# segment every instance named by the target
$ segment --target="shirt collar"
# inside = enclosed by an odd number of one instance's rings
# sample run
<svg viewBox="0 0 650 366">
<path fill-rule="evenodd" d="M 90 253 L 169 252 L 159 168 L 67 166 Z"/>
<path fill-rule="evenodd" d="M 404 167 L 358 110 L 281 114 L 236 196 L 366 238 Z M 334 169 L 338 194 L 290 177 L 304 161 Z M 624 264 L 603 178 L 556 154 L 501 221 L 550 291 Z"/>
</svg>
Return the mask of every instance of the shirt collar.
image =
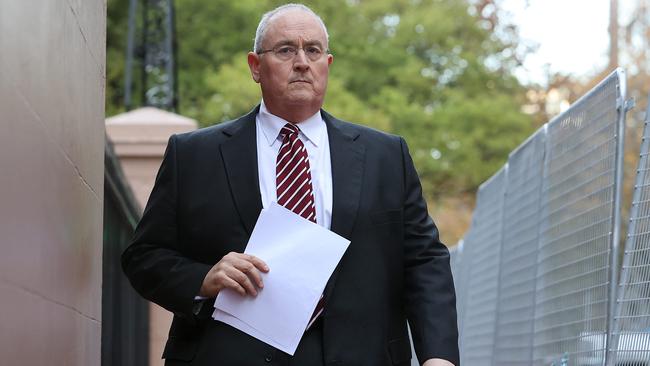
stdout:
<svg viewBox="0 0 650 366">
<path fill-rule="evenodd" d="M 272 145 L 278 138 L 280 131 L 288 121 L 281 118 L 270 113 L 262 100 L 258 116 L 262 130 L 269 145 Z M 297 124 L 302 134 L 317 147 L 319 146 L 323 133 L 326 126 L 322 118 L 320 110 L 307 119 Z"/>
</svg>

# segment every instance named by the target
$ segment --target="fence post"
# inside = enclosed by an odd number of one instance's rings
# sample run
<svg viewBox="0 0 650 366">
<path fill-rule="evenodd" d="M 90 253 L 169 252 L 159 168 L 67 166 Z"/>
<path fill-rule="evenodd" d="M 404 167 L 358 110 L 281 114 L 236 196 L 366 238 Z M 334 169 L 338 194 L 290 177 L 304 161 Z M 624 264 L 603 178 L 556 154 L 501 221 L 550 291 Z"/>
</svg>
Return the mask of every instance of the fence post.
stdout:
<svg viewBox="0 0 650 366">
<path fill-rule="evenodd" d="M 611 355 L 617 296 L 618 282 L 618 260 L 621 220 L 621 207 L 623 183 L 624 153 L 625 119 L 627 110 L 626 99 L 626 75 L 623 69 L 619 68 L 615 70 L 619 79 L 617 105 L 618 112 L 616 144 L 617 146 L 615 168 L 615 186 L 613 210 L 613 227 L 611 241 L 609 287 L 609 299 L 607 307 L 607 315 L 608 313 L 607 325 L 605 355 L 604 365 L 612 365 L 612 359 Z"/>
</svg>

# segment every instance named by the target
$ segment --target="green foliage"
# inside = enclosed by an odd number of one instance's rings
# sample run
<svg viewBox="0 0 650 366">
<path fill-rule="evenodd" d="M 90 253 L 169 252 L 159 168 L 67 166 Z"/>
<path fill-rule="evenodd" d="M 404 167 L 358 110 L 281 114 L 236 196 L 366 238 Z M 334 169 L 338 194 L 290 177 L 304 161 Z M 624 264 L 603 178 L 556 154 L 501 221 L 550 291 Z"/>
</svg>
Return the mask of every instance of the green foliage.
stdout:
<svg viewBox="0 0 650 366">
<path fill-rule="evenodd" d="M 107 61 L 106 76 L 107 81 L 106 88 L 106 114 L 110 116 L 123 111 L 124 93 L 125 48 L 127 42 L 128 20 L 128 0 L 109 0 L 107 11 L 107 44 L 106 57 Z"/>
<path fill-rule="evenodd" d="M 472 5 L 466 0 L 314 0 L 305 3 L 322 16 L 330 32 L 330 48 L 334 56 L 324 109 L 338 117 L 404 136 L 408 142 L 428 196 L 451 195 L 472 191 L 504 163 L 509 152 L 534 130 L 531 119 L 519 111 L 524 92 L 512 74 L 515 64 L 516 40 L 499 38 L 484 27 L 485 22 L 469 10 Z M 245 54 L 251 49 L 256 25 L 263 13 L 282 3 L 278 1 L 240 0 L 176 0 L 180 113 L 196 119 L 204 126 L 234 118 L 250 110 L 261 98 L 259 86 L 251 80 Z M 107 113 L 121 112 L 128 0 L 108 0 Z"/>
<path fill-rule="evenodd" d="M 222 64 L 216 73 L 211 70 L 205 70 L 202 79 L 205 84 L 202 97 L 206 98 L 200 109 L 195 105 L 190 105 L 185 114 L 190 115 L 199 120 L 202 126 L 230 120 L 240 116 L 247 112 L 261 100 L 261 94 L 259 86 L 253 82 L 251 76 L 246 59 L 246 52 L 236 53 L 230 62 Z"/>
</svg>

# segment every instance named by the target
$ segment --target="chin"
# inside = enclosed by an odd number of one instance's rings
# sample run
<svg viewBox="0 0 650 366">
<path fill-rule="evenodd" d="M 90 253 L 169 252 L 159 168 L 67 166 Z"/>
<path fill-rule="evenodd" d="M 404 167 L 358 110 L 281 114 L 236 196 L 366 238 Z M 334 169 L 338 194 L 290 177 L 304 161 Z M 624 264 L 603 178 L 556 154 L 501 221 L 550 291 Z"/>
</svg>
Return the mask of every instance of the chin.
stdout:
<svg viewBox="0 0 650 366">
<path fill-rule="evenodd" d="M 291 104 L 312 104 L 316 102 L 317 98 L 311 93 L 291 93 L 291 94 L 287 96 L 287 101 Z"/>
</svg>

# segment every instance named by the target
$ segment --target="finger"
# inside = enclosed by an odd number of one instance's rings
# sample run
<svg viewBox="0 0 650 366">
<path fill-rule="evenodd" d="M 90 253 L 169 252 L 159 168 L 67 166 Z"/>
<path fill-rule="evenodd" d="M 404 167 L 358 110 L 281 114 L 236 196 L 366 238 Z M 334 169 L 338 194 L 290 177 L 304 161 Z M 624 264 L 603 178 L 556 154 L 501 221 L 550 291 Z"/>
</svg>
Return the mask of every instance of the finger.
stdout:
<svg viewBox="0 0 650 366">
<path fill-rule="evenodd" d="M 246 274 L 256 283 L 259 288 L 263 288 L 263 283 L 261 275 L 257 268 L 250 262 L 246 261 L 242 261 L 237 267 L 241 271 Z"/>
<path fill-rule="evenodd" d="M 238 259 L 244 260 L 251 263 L 262 272 L 268 272 L 269 268 L 267 264 L 263 261 L 257 257 L 249 254 L 230 252 L 227 256 L 234 261 Z"/>
<path fill-rule="evenodd" d="M 248 255 L 248 259 L 255 267 L 264 272 L 268 272 L 269 268 L 265 262 L 258 258 L 252 255 Z"/>
<path fill-rule="evenodd" d="M 259 288 L 263 288 L 264 286 L 262 278 L 260 272 L 255 267 L 251 267 L 250 271 L 248 272 L 247 273 L 252 280 L 256 283 Z"/>
<path fill-rule="evenodd" d="M 239 283 L 246 291 L 248 293 L 254 296 L 257 296 L 257 291 L 254 286 L 250 279 L 247 275 L 236 268 L 233 267 L 229 274 L 229 277 Z"/>
<path fill-rule="evenodd" d="M 246 290 L 236 281 L 228 277 L 224 277 L 223 283 L 224 287 L 225 288 L 229 288 L 236 291 L 238 293 L 242 296 L 246 296 Z"/>
<path fill-rule="evenodd" d="M 242 260 L 235 264 L 235 267 L 242 272 L 246 274 L 256 283 L 258 287 L 263 288 L 263 283 L 261 275 L 258 270 L 250 260 L 248 257 L 244 260 Z"/>
</svg>

